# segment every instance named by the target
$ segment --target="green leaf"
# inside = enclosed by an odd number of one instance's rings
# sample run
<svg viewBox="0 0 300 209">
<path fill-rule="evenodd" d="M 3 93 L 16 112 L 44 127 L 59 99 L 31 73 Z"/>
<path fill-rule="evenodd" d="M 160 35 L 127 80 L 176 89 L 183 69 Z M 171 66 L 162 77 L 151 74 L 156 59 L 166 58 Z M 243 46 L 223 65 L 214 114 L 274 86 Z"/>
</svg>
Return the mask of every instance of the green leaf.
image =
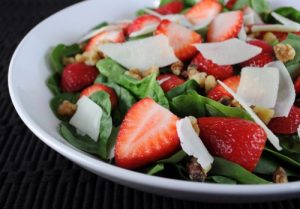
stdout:
<svg viewBox="0 0 300 209">
<path fill-rule="evenodd" d="M 151 166 L 147 172 L 148 175 L 154 175 L 158 173 L 163 170 L 164 170 L 164 164 L 158 163 L 160 164 L 155 164 L 152 168 Z"/>
<path fill-rule="evenodd" d="M 199 88 L 199 84 L 194 80 L 189 80 L 184 83 L 174 88 L 166 93 L 166 97 L 170 100 L 175 97 L 181 95 L 186 94 L 188 90 L 198 90 Z"/>
<path fill-rule="evenodd" d="M 67 121 L 71 118 L 70 117 L 64 116 L 59 115 L 57 112 L 59 105 L 63 103 L 63 101 L 67 100 L 68 101 L 74 104 L 76 103 L 79 97 L 79 93 L 61 93 L 63 94 L 58 94 L 54 97 L 52 98 L 50 102 L 50 106 L 53 112 L 56 116 L 56 117 L 60 119 L 60 120 Z"/>
<path fill-rule="evenodd" d="M 270 6 L 267 0 L 237 0 L 233 7 L 233 10 L 240 10 L 246 7 L 247 6 L 249 6 L 255 10 L 258 14 L 269 13 L 271 11 Z"/>
<path fill-rule="evenodd" d="M 286 165 L 282 162 L 277 160 L 274 160 L 274 157 L 268 153 L 266 152 L 264 152 L 260 158 L 260 159 L 254 171 L 254 173 L 268 175 L 272 176 L 278 167 L 283 167 L 285 170 L 287 175 L 290 176 L 299 176 L 300 174 L 296 174 L 298 173 L 294 171 L 289 168 L 290 167 Z"/>
<path fill-rule="evenodd" d="M 102 108 L 109 116 L 111 113 L 111 104 L 110 97 L 108 93 L 104 91 L 98 91 L 89 96 L 89 98 Z"/>
<path fill-rule="evenodd" d="M 250 1 L 248 0 L 237 0 L 235 4 L 234 4 L 232 9 L 235 10 L 240 10 L 249 5 L 250 5 Z"/>
<path fill-rule="evenodd" d="M 67 46 L 63 44 L 59 44 L 53 49 L 50 55 L 50 61 L 53 72 L 56 73 L 60 74 L 61 73 L 64 66 L 63 63 L 63 58 L 65 57 L 69 57 L 81 52 L 81 50 L 78 44 L 74 44 L 69 46 Z"/>
<path fill-rule="evenodd" d="M 217 109 L 211 105 L 207 104 L 205 104 L 206 109 L 209 115 L 215 117 L 224 117 L 225 115 Z"/>
<path fill-rule="evenodd" d="M 221 184 L 237 184 L 237 181 L 234 180 L 230 178 L 222 176 L 211 176 L 207 178 L 207 180 L 211 180 L 216 183 Z"/>
<path fill-rule="evenodd" d="M 91 31 L 94 30 L 96 30 L 108 25 L 108 23 L 106 22 L 102 22 L 98 24 L 91 29 Z"/>
<path fill-rule="evenodd" d="M 269 148 L 265 147 L 265 149 L 263 149 L 275 157 L 287 163 L 292 166 L 294 166 L 300 168 L 300 162 L 298 162 L 285 154 L 281 152 L 273 150 Z"/>
<path fill-rule="evenodd" d="M 156 80 L 156 74 L 154 73 L 148 76 L 141 80 L 138 80 L 129 76 L 125 74 L 126 70 L 117 63 L 111 59 L 107 58 L 107 59 L 100 60 L 97 64 L 97 68 L 99 69 L 100 73 L 107 77 L 111 81 L 115 82 L 127 90 L 138 99 L 142 99 L 148 97 L 152 98 L 158 103 L 164 107 L 169 108 L 169 104 L 167 99 L 164 94 L 164 93 L 160 86 Z"/>
<path fill-rule="evenodd" d="M 157 163 L 173 164 L 174 164 L 178 163 L 184 159 L 187 155 L 183 150 L 181 150 L 179 151 L 171 156 L 171 157 L 161 160 L 157 161 Z"/>
<path fill-rule="evenodd" d="M 58 73 L 54 73 L 48 78 L 46 83 L 49 89 L 53 94 L 53 95 L 57 95 L 61 93 L 60 84 L 60 75 Z"/>
<path fill-rule="evenodd" d="M 147 34 L 141 35 L 134 37 L 130 37 L 126 40 L 129 41 L 143 39 L 148 37 L 153 36 L 153 33 L 149 33 Z"/>
<path fill-rule="evenodd" d="M 174 1 L 175 0 L 160 0 L 159 8 L 160 7 L 164 5 Z"/>
<path fill-rule="evenodd" d="M 273 11 L 283 16 L 296 22 L 300 23 L 300 11 L 292 7 L 280 7 L 282 8 L 278 8 L 275 10 Z"/>
<path fill-rule="evenodd" d="M 295 49 L 296 53 L 296 55 L 294 59 L 295 60 L 290 61 L 286 63 L 285 64 L 292 78 L 294 79 L 300 75 L 300 36 L 295 35 L 290 33 L 285 41 L 281 42 L 285 44 L 289 44 Z"/>
<path fill-rule="evenodd" d="M 284 151 L 291 154 L 293 153 L 297 153 L 300 154 L 300 142 L 298 134 L 293 136 L 280 136 L 280 145 L 282 146 Z"/>
<path fill-rule="evenodd" d="M 67 141 L 75 147 L 83 151 L 90 153 L 90 154 L 99 155 L 99 145 L 88 136 L 87 135 L 83 136 L 78 134 L 75 128 L 69 124 L 65 122 L 62 122 L 60 125 L 59 129 L 60 133 L 66 141 Z"/>
<path fill-rule="evenodd" d="M 211 171 L 210 170 L 209 174 L 215 176 L 223 176 L 234 180 L 241 184 L 269 184 L 270 182 L 263 179 L 250 172 L 239 165 L 227 160 L 217 157 L 215 157 L 214 160 Z"/>
</svg>

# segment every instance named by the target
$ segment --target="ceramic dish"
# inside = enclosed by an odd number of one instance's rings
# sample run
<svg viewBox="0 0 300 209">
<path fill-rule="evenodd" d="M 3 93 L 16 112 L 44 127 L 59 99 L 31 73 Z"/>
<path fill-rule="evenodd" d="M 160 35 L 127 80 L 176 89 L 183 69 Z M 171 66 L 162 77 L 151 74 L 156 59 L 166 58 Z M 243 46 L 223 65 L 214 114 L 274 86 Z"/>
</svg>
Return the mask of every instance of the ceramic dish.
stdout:
<svg viewBox="0 0 300 209">
<path fill-rule="evenodd" d="M 51 93 L 45 84 L 45 80 L 49 76 L 50 72 L 48 60 L 48 53 L 51 47 L 61 42 L 62 43 L 70 44 L 77 41 L 87 31 L 95 25 L 103 20 L 111 21 L 120 19 L 133 18 L 132 16 L 137 9 L 148 6 L 155 6 L 157 2 L 150 0 L 113 0 L 105 2 L 99 1 L 85 1 L 69 7 L 53 15 L 42 22 L 29 32 L 16 49 L 10 64 L 8 77 L 10 94 L 14 105 L 21 118 L 24 122 L 34 134 L 49 146 L 75 163 L 96 174 L 113 181 L 133 188 L 153 193 L 184 199 L 189 199 L 199 201 L 232 202 L 267 200 L 276 200 L 300 196 L 300 182 L 295 182 L 278 185 L 223 185 L 204 183 L 197 183 L 151 176 L 120 168 L 103 162 L 95 157 L 81 151 L 68 144 L 59 134 L 57 127 L 59 122 L 52 113 L 48 103 L 51 97 Z M 272 7 L 288 5 L 300 8 L 300 3 L 294 0 L 285 1 L 271 0 Z"/>
</svg>

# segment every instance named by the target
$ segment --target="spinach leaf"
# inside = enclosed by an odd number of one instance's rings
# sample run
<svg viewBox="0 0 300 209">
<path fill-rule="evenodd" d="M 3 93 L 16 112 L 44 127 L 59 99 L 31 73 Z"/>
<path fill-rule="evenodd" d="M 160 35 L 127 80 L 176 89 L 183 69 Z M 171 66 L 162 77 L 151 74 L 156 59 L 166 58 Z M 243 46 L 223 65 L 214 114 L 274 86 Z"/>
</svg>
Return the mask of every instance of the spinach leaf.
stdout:
<svg viewBox="0 0 300 209">
<path fill-rule="evenodd" d="M 98 144 L 89 137 L 90 136 L 84 135 L 84 136 L 77 133 L 76 128 L 65 122 L 62 122 L 60 125 L 59 129 L 60 133 L 66 141 L 67 141 L 75 147 L 90 154 L 99 155 L 99 148 Z"/>
<path fill-rule="evenodd" d="M 154 166 L 150 167 L 148 171 L 147 170 L 147 174 L 152 175 L 154 175 L 158 173 L 163 170 L 164 170 L 164 164 L 158 163 L 160 164 L 155 164 Z"/>
<path fill-rule="evenodd" d="M 50 106 L 53 112 L 56 116 L 58 118 L 63 121 L 67 121 L 71 118 L 70 117 L 64 116 L 59 115 L 57 112 L 59 105 L 63 103 L 63 101 L 68 100 L 70 102 L 75 104 L 77 101 L 79 97 L 79 93 L 61 93 L 63 94 L 58 94 L 54 97 L 52 98 L 50 102 Z"/>
<path fill-rule="evenodd" d="M 93 101 L 98 105 L 109 115 L 111 114 L 111 104 L 110 97 L 108 93 L 104 91 L 98 91 L 94 93 L 89 97 L 89 98 Z"/>
<path fill-rule="evenodd" d="M 265 149 L 264 150 L 269 153 L 273 156 L 289 164 L 290 165 L 300 168 L 300 160 L 299 162 L 295 160 L 286 154 L 285 154 L 282 152 L 280 152 L 276 150 L 270 149 L 272 148 L 265 147 Z"/>
<path fill-rule="evenodd" d="M 54 73 L 47 79 L 46 83 L 49 89 L 53 94 L 53 95 L 57 95 L 61 93 L 60 86 L 60 75 L 58 73 Z"/>
<path fill-rule="evenodd" d="M 282 42 L 282 43 L 286 44 L 290 44 L 295 50 L 296 51 L 296 55 L 294 59 L 295 60 L 290 61 L 286 63 L 285 64 L 292 78 L 294 79 L 298 76 L 300 75 L 300 36 L 295 35 L 290 33 L 287 38 L 287 39 Z"/>
<path fill-rule="evenodd" d="M 279 166 L 284 168 L 288 176 L 299 176 L 296 171 L 291 170 L 289 166 L 283 165 L 285 164 L 277 160 L 276 159 L 275 161 L 273 156 L 266 152 L 264 152 L 260 158 L 260 159 L 254 171 L 254 173 L 268 175 L 273 175 L 273 174 Z"/>
<path fill-rule="evenodd" d="M 234 180 L 242 184 L 266 184 L 270 183 L 270 182 L 263 179 L 250 172 L 239 165 L 224 159 L 215 156 L 211 171 L 208 173 L 211 175 L 216 176 L 223 176 Z"/>
<path fill-rule="evenodd" d="M 58 73 L 60 74 L 62 71 L 64 66 L 63 63 L 63 58 L 65 57 L 69 57 L 81 52 L 81 50 L 78 44 L 69 45 L 69 46 L 63 44 L 59 44 L 53 49 L 50 55 L 50 61 L 53 72 Z"/>
<path fill-rule="evenodd" d="M 300 11 L 292 7 L 280 7 L 282 8 L 278 8 L 275 10 L 273 11 L 283 16 L 296 22 L 300 23 Z"/>
<path fill-rule="evenodd" d="M 160 0 L 159 8 L 160 7 L 164 5 L 174 1 L 175 0 Z"/>
<path fill-rule="evenodd" d="M 234 180 L 230 178 L 222 176 L 210 176 L 209 178 L 208 176 L 206 180 L 211 181 L 215 183 L 222 184 L 237 184 L 237 181 Z"/>
<path fill-rule="evenodd" d="M 300 154 L 300 140 L 298 135 L 294 135 L 292 136 L 280 136 L 280 144 L 283 148 L 284 152 L 292 154 L 292 153 L 296 153 Z"/>
<path fill-rule="evenodd" d="M 163 91 L 160 86 L 156 80 L 156 74 L 154 73 L 148 76 L 141 80 L 138 80 L 129 76 L 125 74 L 126 70 L 117 63 L 111 59 L 107 58 L 107 59 L 100 60 L 97 64 L 97 68 L 99 69 L 100 73 L 107 77 L 110 80 L 118 84 L 129 91 L 132 94 L 139 99 L 143 99 L 144 98 L 149 97 L 153 99 L 161 105 L 169 109 L 169 104 L 167 99 L 165 96 Z"/>
<path fill-rule="evenodd" d="M 194 80 L 189 80 L 184 83 L 172 89 L 166 93 L 166 97 L 170 100 L 175 97 L 183 94 L 186 94 L 188 90 L 198 90 L 199 88 L 199 84 Z"/>
<path fill-rule="evenodd" d="M 171 156 L 171 157 L 161 160 L 157 161 L 157 163 L 173 164 L 174 164 L 178 163 L 184 159 L 187 155 L 183 150 L 181 150 L 179 151 Z"/>
<path fill-rule="evenodd" d="M 270 6 L 267 0 L 237 0 L 233 7 L 233 10 L 240 10 L 247 6 L 249 6 L 255 10 L 258 14 L 269 13 L 271 11 Z"/>
<path fill-rule="evenodd" d="M 233 107 L 229 107 L 203 96 L 200 95 L 196 92 L 191 90 L 187 92 L 189 93 L 188 94 L 179 96 L 172 99 L 170 103 L 171 109 L 173 111 L 179 115 L 191 115 L 196 117 L 205 116 L 208 112 L 210 116 L 218 116 L 233 117 L 242 118 L 248 120 L 252 120 L 250 116 L 243 110 L 241 108 Z M 190 105 L 195 105 L 193 106 Z"/>
<path fill-rule="evenodd" d="M 108 25 L 108 23 L 106 22 L 102 22 L 92 28 L 91 31 L 94 30 L 96 30 Z"/>
</svg>

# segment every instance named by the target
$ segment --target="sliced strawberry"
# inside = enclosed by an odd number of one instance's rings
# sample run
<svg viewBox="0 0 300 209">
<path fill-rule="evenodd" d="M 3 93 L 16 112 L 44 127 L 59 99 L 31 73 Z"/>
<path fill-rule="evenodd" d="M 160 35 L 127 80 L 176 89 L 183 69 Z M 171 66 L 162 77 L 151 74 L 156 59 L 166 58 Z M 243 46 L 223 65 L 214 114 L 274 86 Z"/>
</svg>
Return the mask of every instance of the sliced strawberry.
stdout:
<svg viewBox="0 0 300 209">
<path fill-rule="evenodd" d="M 118 103 L 117 96 L 114 90 L 111 88 L 105 85 L 101 84 L 95 84 L 86 88 L 81 92 L 80 96 L 85 96 L 89 97 L 90 96 L 94 93 L 100 91 L 104 91 L 108 93 L 109 94 L 112 106 L 112 107 L 116 107 L 117 103 Z"/>
<path fill-rule="evenodd" d="M 198 71 L 202 72 L 206 72 L 208 75 L 212 75 L 217 79 L 219 80 L 223 80 L 230 77 L 234 75 L 234 73 L 233 69 L 231 65 L 221 66 L 214 63 L 211 60 L 205 59 L 201 53 L 200 53 L 192 60 L 192 64 L 197 66 Z"/>
<path fill-rule="evenodd" d="M 274 118 L 269 122 L 268 126 L 274 133 L 279 134 L 293 134 L 297 132 L 297 128 L 299 127 L 300 123 L 300 108 L 293 106 L 288 116 L 289 117 L 280 117 Z"/>
<path fill-rule="evenodd" d="M 158 75 L 157 79 L 160 83 L 160 85 L 165 93 L 176 87 L 184 83 L 185 81 L 177 76 L 172 74 L 164 74 L 159 76 Z"/>
<path fill-rule="evenodd" d="M 104 31 L 90 39 L 86 46 L 85 47 L 85 51 L 89 51 L 92 50 L 98 46 L 102 43 L 109 42 L 117 43 L 121 43 L 125 41 L 125 37 L 124 33 L 122 29 L 117 29 L 113 30 L 110 30 Z"/>
<path fill-rule="evenodd" d="M 127 36 L 134 32 L 136 32 L 144 28 L 145 27 L 152 25 L 154 25 L 158 26 L 160 22 L 160 18 L 157 17 L 152 15 L 145 15 L 137 17 L 131 24 L 130 23 L 126 29 Z"/>
<path fill-rule="evenodd" d="M 65 67 L 62 72 L 60 84 L 63 91 L 68 92 L 75 92 L 80 90 L 87 86 L 91 85 L 94 81 L 99 73 L 99 72 L 96 67 L 88 66 L 82 63 L 74 63 Z"/>
<path fill-rule="evenodd" d="M 269 45 L 265 42 L 261 40 L 253 40 L 248 42 L 249 44 L 254 45 L 258 47 L 262 48 L 262 52 L 258 55 L 244 62 L 239 64 L 239 66 L 244 67 L 262 67 L 271 62 L 275 60 L 275 57 L 274 52 L 272 46 Z"/>
<path fill-rule="evenodd" d="M 214 18 L 217 14 L 221 12 L 222 8 L 222 5 L 216 0 L 203 0 L 193 6 L 185 15 L 192 23 L 196 25 L 205 20 L 210 18 Z"/>
<path fill-rule="evenodd" d="M 236 118 L 206 117 L 208 118 L 199 118 L 198 123 L 200 130 L 200 137 L 207 148 L 212 155 L 222 157 L 226 159 L 236 163 L 242 166 L 248 170 L 252 172 L 255 168 L 259 160 L 263 150 L 264 149 L 267 136 L 263 129 L 260 126 L 253 122 L 242 119 Z"/>
<path fill-rule="evenodd" d="M 219 101 L 222 97 L 226 97 L 233 98 L 231 94 L 224 89 L 219 83 L 215 88 L 208 92 L 208 96 L 211 100 L 212 99 L 216 101 Z M 235 92 L 236 92 L 239 85 L 240 80 L 240 76 L 233 76 L 224 80 L 223 83 L 224 83 L 229 87 Z"/>
<path fill-rule="evenodd" d="M 300 76 L 298 76 L 296 80 L 294 82 L 294 87 L 297 95 L 298 94 L 300 93 Z"/>
<path fill-rule="evenodd" d="M 172 47 L 176 55 L 179 59 L 183 61 L 187 61 L 191 59 L 196 55 L 197 51 L 197 49 L 191 44 L 199 43 L 203 42 L 202 41 L 201 35 L 178 24 L 170 22 L 169 20 L 163 20 L 157 28 L 156 34 L 163 34 L 167 36 L 171 47 Z"/>
<path fill-rule="evenodd" d="M 156 9 L 155 11 L 163 15 L 173 14 L 177 14 L 181 12 L 182 11 L 184 6 L 182 2 L 178 1 L 175 1 L 168 3 Z"/>
<path fill-rule="evenodd" d="M 243 24 L 243 12 L 241 11 L 234 11 L 232 12 L 222 13 L 216 16 L 212 22 L 209 26 L 208 32 L 207 35 L 207 41 L 210 42 L 219 42 L 232 38 L 237 37 L 237 36 L 240 31 Z"/>
<path fill-rule="evenodd" d="M 118 166 L 129 169 L 136 169 L 163 158 L 170 156 L 180 148 L 180 142 L 176 130 L 176 122 L 178 119 L 172 112 L 159 105 L 153 100 L 149 98 L 145 98 L 133 105 L 126 115 L 124 120 L 121 125 L 119 133 L 117 137 L 115 151 L 115 161 Z"/>
<path fill-rule="evenodd" d="M 238 0 L 230 0 L 226 3 L 226 7 L 231 10 L 237 1 Z"/>
</svg>

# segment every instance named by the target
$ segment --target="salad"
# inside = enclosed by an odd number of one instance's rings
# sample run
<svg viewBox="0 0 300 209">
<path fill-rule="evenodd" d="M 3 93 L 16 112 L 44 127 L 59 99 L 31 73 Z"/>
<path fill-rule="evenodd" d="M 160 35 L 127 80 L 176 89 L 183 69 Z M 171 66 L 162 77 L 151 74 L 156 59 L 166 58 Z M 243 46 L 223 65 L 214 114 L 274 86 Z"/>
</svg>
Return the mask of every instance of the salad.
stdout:
<svg viewBox="0 0 300 209">
<path fill-rule="evenodd" d="M 50 54 L 52 73 L 46 82 L 53 95 L 50 104 L 51 109 L 60 121 L 59 130 L 62 137 L 73 146 L 102 160 L 120 167 L 156 176 L 200 182 L 207 182 L 225 184 L 260 184 L 283 183 L 300 180 L 300 103 L 297 96 L 300 92 L 300 12 L 291 7 L 283 7 L 272 11 L 266 0 L 257 1 L 247 0 L 161 0 L 159 8 L 141 8 L 136 14 L 136 19 L 101 23 L 86 33 L 78 42 L 71 45 L 59 44 L 53 48 Z"/>
</svg>

